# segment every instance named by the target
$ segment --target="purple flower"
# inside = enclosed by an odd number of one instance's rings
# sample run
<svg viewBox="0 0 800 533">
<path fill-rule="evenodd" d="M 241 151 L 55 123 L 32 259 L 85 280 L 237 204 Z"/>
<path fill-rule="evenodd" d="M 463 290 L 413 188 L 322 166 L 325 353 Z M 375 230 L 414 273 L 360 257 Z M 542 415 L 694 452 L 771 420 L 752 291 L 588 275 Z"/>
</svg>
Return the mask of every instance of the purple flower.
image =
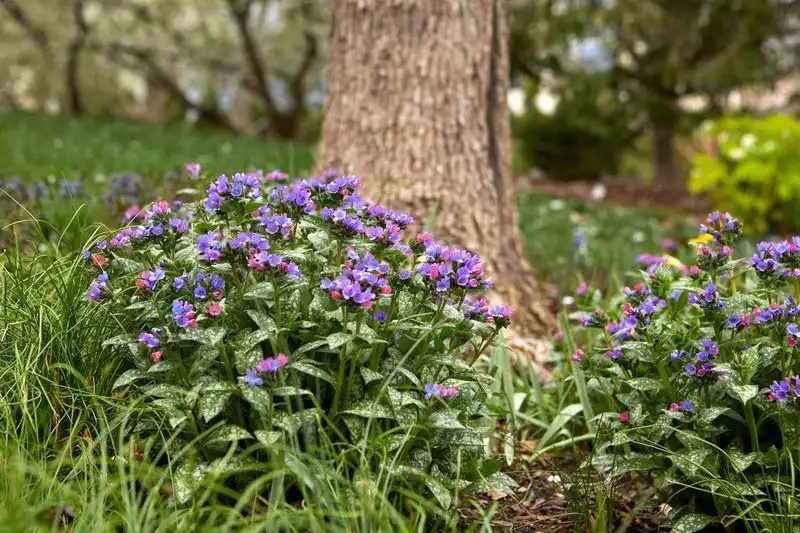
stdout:
<svg viewBox="0 0 800 533">
<path fill-rule="evenodd" d="M 689 413 L 693 412 L 694 408 L 693 404 L 690 399 L 689 401 L 688 399 L 683 402 L 682 401 L 681 407 L 685 412 L 689 412 Z"/>
<path fill-rule="evenodd" d="M 250 388 L 263 385 L 263 379 L 259 376 L 256 368 L 252 368 L 247 371 L 245 375 L 238 378 Z"/>
<path fill-rule="evenodd" d="M 741 319 L 739 315 L 732 315 L 728 317 L 727 321 L 728 325 L 732 328 L 735 328 L 741 324 Z"/>
<path fill-rule="evenodd" d="M 258 364 L 257 368 L 259 372 L 264 373 L 275 373 L 279 370 L 287 365 L 288 361 L 288 357 L 284 353 L 280 353 L 277 358 L 269 358 L 261 360 Z"/>
<path fill-rule="evenodd" d="M 689 363 L 684 366 L 687 373 L 691 376 L 696 376 L 697 374 L 697 368 L 694 364 L 690 363 Z"/>
<path fill-rule="evenodd" d="M 425 384 L 425 400 L 430 400 L 433 396 L 440 398 L 445 399 L 458 396 L 459 392 L 458 387 L 447 387 L 441 384 L 429 384 Z"/>
<path fill-rule="evenodd" d="M 160 330 L 156 328 L 149 333 L 144 331 L 139 334 L 138 341 L 143 344 L 144 344 L 150 348 L 156 348 L 160 346 L 160 341 L 158 337 L 160 336 Z"/>
<path fill-rule="evenodd" d="M 782 382 L 773 381 L 772 385 L 768 388 L 770 389 L 769 398 L 770 401 L 778 401 L 782 403 L 788 402 L 789 396 L 788 396 L 791 389 L 790 383 L 784 380 L 780 381 Z"/>
<path fill-rule="evenodd" d="M 374 320 L 380 324 L 382 324 L 386 321 L 387 315 L 388 314 L 384 311 L 377 311 L 373 316 Z"/>
</svg>

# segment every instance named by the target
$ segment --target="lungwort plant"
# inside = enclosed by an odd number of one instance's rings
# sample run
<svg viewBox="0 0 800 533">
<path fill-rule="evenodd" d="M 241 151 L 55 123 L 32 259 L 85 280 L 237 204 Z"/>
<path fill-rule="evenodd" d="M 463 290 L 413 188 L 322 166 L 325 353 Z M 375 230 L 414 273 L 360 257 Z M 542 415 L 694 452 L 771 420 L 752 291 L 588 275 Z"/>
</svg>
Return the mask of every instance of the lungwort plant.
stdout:
<svg viewBox="0 0 800 533">
<path fill-rule="evenodd" d="M 502 486 L 514 482 L 498 472 L 498 461 L 485 462 L 486 439 L 495 429 L 489 378 L 473 369 L 473 363 L 509 321 L 511 308 L 490 305 L 477 294 L 491 286 L 475 254 L 438 244 L 424 232 L 403 244 L 400 233 L 413 222 L 412 217 L 361 198 L 357 178 L 333 174 L 287 183 L 287 175 L 278 172 L 225 175 L 209 181 L 203 201 L 176 205 L 161 201 L 133 214 L 128 225 L 82 253 L 96 276 L 88 290 L 88 300 L 107 308 L 126 332 L 107 341 L 129 359 L 131 367 L 116 380 L 115 389 L 140 399 L 150 410 L 138 416 L 130 436 L 141 460 L 164 456 L 164 447 L 185 452 L 171 455 L 177 502 L 188 502 L 207 480 L 224 478 L 227 486 L 240 490 L 265 470 L 263 464 L 282 465 L 309 454 L 332 458 L 354 478 L 377 472 L 402 482 L 382 489 L 389 495 L 397 489 L 430 492 L 445 509 L 460 491 Z M 269 484 L 270 501 L 290 502 L 306 479 L 274 479 Z M 198 180 L 205 179 L 195 164 L 186 168 Z"/>
<path fill-rule="evenodd" d="M 583 369 L 599 420 L 598 439 L 591 465 L 609 473 L 639 472 L 649 474 L 671 506 L 676 531 L 696 531 L 713 521 L 761 532 L 760 524 L 770 524 L 769 531 L 791 531 L 798 526 L 796 490 L 800 396 L 800 354 L 797 347 L 800 329 L 800 239 L 760 243 L 754 256 L 735 258 L 734 244 L 743 231 L 740 222 L 727 214 L 712 213 L 700 228 L 706 242 L 697 245 L 696 263 L 687 267 L 670 258 L 648 258 L 648 269 L 639 273 L 640 282 L 603 302 L 597 292 L 581 286 L 578 298 L 582 327 L 566 340 L 575 341 L 571 357 Z"/>
</svg>

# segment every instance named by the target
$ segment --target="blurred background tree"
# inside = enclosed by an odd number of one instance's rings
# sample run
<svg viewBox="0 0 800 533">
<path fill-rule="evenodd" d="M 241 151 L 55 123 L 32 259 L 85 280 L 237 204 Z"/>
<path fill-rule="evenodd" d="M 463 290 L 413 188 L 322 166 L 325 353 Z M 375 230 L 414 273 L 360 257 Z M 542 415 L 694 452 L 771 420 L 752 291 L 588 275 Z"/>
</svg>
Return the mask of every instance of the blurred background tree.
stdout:
<svg viewBox="0 0 800 533">
<path fill-rule="evenodd" d="M 33 0 L 0 0 L 0 88 L 0 105 L 75 113 L 108 114 L 155 121 L 186 119 L 240 133 L 309 141 L 317 136 L 329 23 L 327 3 L 313 0 Z"/>
<path fill-rule="evenodd" d="M 529 92 L 527 101 L 535 103 L 545 90 L 551 103 L 544 113 L 530 104 L 515 124 L 519 149 L 526 152 L 523 158 L 556 178 L 596 178 L 605 173 L 617 173 L 624 153 L 633 149 L 642 133 L 649 134 L 654 179 L 669 182 L 679 178 L 675 160 L 677 136 L 687 134 L 702 120 L 726 111 L 726 98 L 744 86 L 771 86 L 794 68 L 792 48 L 798 2 L 757 0 L 518 0 L 512 3 L 511 61 L 512 73 Z M 563 139 L 560 149 L 552 139 Z"/>
</svg>

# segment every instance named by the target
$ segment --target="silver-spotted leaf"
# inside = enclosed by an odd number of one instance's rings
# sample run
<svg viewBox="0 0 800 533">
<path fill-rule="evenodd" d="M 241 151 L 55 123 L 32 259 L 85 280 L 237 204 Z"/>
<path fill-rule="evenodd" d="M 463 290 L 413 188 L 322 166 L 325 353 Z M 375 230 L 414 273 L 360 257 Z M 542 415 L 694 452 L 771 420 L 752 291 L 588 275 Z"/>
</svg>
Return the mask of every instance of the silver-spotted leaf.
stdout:
<svg viewBox="0 0 800 533">
<path fill-rule="evenodd" d="M 377 418 L 394 419 L 395 417 L 393 413 L 386 407 L 374 401 L 365 401 L 367 400 L 358 403 L 345 411 L 343 413 L 368 418 Z"/>
<path fill-rule="evenodd" d="M 213 432 L 208 441 L 208 443 L 233 441 L 238 440 L 251 439 L 252 435 L 246 430 L 236 425 L 228 424 Z"/>
<path fill-rule="evenodd" d="M 688 514 L 679 518 L 672 526 L 672 533 L 694 533 L 702 530 L 713 521 L 713 518 L 709 516 L 700 514 Z"/>
<path fill-rule="evenodd" d="M 440 429 L 466 429 L 459 421 L 456 415 L 456 413 L 448 411 L 438 411 L 431 414 L 429 418 L 429 422 L 430 426 Z"/>
<path fill-rule="evenodd" d="M 757 395 L 759 391 L 759 387 L 756 385 L 748 385 L 730 384 L 728 387 L 728 394 L 734 398 L 745 404 Z"/>
<path fill-rule="evenodd" d="M 327 337 L 327 342 L 330 349 L 335 350 L 339 348 L 344 345 L 352 339 L 352 335 L 345 333 L 341 332 L 337 332 L 332 334 Z"/>
<path fill-rule="evenodd" d="M 142 378 L 147 377 L 147 372 L 142 370 L 136 369 L 130 369 L 125 372 L 121 375 L 117 379 L 114 383 L 112 389 L 116 389 L 127 385 L 137 380 Z"/>
<path fill-rule="evenodd" d="M 642 377 L 643 378 L 635 378 L 627 380 L 626 382 L 629 386 L 635 390 L 642 392 L 651 391 L 655 391 L 660 390 L 662 386 L 661 382 L 655 379 Z"/>
<path fill-rule="evenodd" d="M 452 497 L 450 493 L 443 483 L 436 479 L 431 477 L 425 477 L 425 484 L 428 489 L 442 508 L 445 509 L 449 509 L 452 504 Z"/>
<path fill-rule="evenodd" d="M 335 378 L 327 371 L 308 361 L 298 361 L 290 364 L 287 367 L 308 375 L 321 379 L 335 386 Z"/>
<path fill-rule="evenodd" d="M 365 385 L 367 385 L 375 381 L 379 381 L 384 379 L 384 376 L 382 374 L 365 367 L 361 367 L 360 370 L 361 376 L 364 381 Z"/>
<path fill-rule="evenodd" d="M 284 433 L 277 431 L 258 430 L 254 432 L 254 435 L 259 442 L 264 446 L 269 449 L 273 448 L 277 443 L 281 442 Z"/>
</svg>

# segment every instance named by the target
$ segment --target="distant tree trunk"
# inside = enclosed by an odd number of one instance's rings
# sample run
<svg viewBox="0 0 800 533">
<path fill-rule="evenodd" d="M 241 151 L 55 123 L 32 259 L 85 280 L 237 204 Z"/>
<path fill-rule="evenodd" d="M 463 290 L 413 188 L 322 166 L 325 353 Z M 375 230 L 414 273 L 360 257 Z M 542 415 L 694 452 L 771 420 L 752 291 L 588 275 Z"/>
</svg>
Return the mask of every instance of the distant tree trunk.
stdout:
<svg viewBox="0 0 800 533">
<path fill-rule="evenodd" d="M 508 85 L 507 12 L 506 0 L 334 0 L 329 76 L 321 141 L 317 153 L 317 168 L 334 167 L 360 175 L 368 192 L 388 206 L 412 212 L 422 225 L 432 223 L 437 240 L 479 253 L 496 281 L 496 298 L 515 307 L 515 324 L 520 332 L 537 335 L 551 331 L 555 319 L 526 259 L 517 222 L 510 166 L 511 133 L 507 96 Z"/>
<path fill-rule="evenodd" d="M 660 183 L 674 183 L 677 179 L 677 172 L 675 162 L 675 125 L 673 121 L 667 120 L 654 120 L 652 123 L 652 140 L 653 158 L 655 174 L 655 180 Z"/>
<path fill-rule="evenodd" d="M 76 115 L 81 115 L 85 113 L 85 107 L 82 96 L 80 86 L 80 56 L 89 35 L 90 29 L 86 21 L 84 13 L 84 8 L 85 0 L 75 0 L 72 6 L 73 16 L 77 31 L 77 35 L 72 40 L 67 49 L 66 77 L 65 82 L 67 94 L 67 109 L 68 113 Z"/>
</svg>

